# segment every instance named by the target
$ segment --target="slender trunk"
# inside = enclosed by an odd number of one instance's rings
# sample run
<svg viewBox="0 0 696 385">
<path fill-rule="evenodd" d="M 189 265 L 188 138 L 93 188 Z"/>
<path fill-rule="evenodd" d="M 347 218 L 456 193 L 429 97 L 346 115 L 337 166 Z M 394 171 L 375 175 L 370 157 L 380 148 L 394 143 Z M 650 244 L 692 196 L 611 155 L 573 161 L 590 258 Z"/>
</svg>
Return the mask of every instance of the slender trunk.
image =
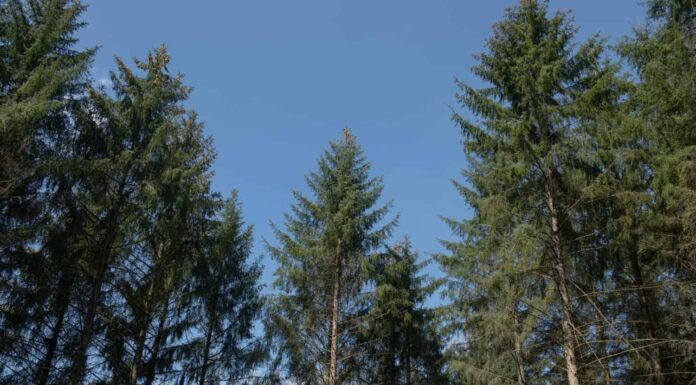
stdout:
<svg viewBox="0 0 696 385">
<path fill-rule="evenodd" d="M 136 344 L 133 361 L 130 374 L 130 385 L 137 385 L 137 380 L 141 370 L 142 364 L 142 358 L 146 340 L 147 330 L 149 329 L 152 317 L 152 309 L 154 301 L 154 290 L 163 250 L 164 244 L 160 241 L 155 248 L 154 255 L 155 266 L 151 272 L 145 299 L 143 306 L 143 312 L 140 318 L 139 329 L 137 333 Z"/>
<path fill-rule="evenodd" d="M 137 332 L 136 342 L 133 359 L 133 363 L 131 367 L 129 384 L 133 385 L 137 385 L 137 380 L 141 370 L 143 353 L 146 341 L 147 331 L 149 329 L 151 317 L 151 306 L 154 289 L 154 276 L 149 283 L 144 306 L 144 314 L 140 317 L 139 328 Z"/>
<path fill-rule="evenodd" d="M 133 354 L 133 365 L 131 365 L 130 378 L 129 384 L 136 385 L 138 382 L 138 375 L 140 371 L 140 363 L 142 359 L 143 355 L 143 350 L 145 347 L 145 336 L 148 328 L 141 326 L 138 332 L 138 336 L 135 342 L 135 351 Z"/>
<path fill-rule="evenodd" d="M 133 385 L 137 385 L 137 380 L 140 369 L 142 357 L 142 353 L 144 349 L 146 333 L 147 328 L 142 325 L 139 329 L 138 334 L 136 340 L 136 345 L 134 353 L 133 363 L 131 367 L 130 373 L 129 384 Z"/>
<path fill-rule="evenodd" d="M 55 299 L 54 305 L 56 320 L 52 330 L 51 336 L 46 343 L 46 352 L 43 359 L 40 364 L 36 379 L 37 385 L 46 385 L 48 381 L 58 343 L 58 340 L 62 330 L 69 303 L 74 280 L 74 274 L 69 271 L 70 267 L 66 267 L 60 279 Z"/>
<path fill-rule="evenodd" d="M 336 385 L 337 369 L 337 351 L 338 329 L 339 308 L 340 294 L 341 265 L 340 252 L 336 254 L 335 263 L 334 280 L 331 303 L 331 323 L 329 351 L 329 368 L 328 385 Z"/>
<path fill-rule="evenodd" d="M 514 346 L 515 350 L 516 365 L 517 375 L 517 381 L 518 385 L 525 385 L 526 381 L 524 368 L 523 365 L 522 351 L 520 342 L 518 337 L 515 336 Z"/>
<path fill-rule="evenodd" d="M 106 267 L 101 267 L 96 279 L 92 286 L 92 289 L 83 327 L 73 361 L 73 366 L 70 372 L 68 385 L 77 385 L 82 379 L 86 362 L 86 355 L 92 336 L 94 328 L 94 324 L 97 308 L 101 298 L 101 293 Z"/>
<path fill-rule="evenodd" d="M 411 365 L 411 339 L 409 335 L 406 335 L 406 343 L 404 359 L 405 375 L 405 385 L 411 385 L 412 370 Z"/>
<path fill-rule="evenodd" d="M 524 359 L 522 349 L 522 345 L 520 340 L 519 331 L 519 322 L 517 313 L 517 309 L 513 309 L 513 318 L 515 331 L 513 336 L 514 340 L 514 352 L 516 364 L 517 376 L 517 381 L 518 385 L 525 385 L 526 381 L 524 367 Z"/>
<path fill-rule="evenodd" d="M 642 321 L 636 329 L 643 334 L 643 339 L 647 340 L 649 345 L 654 343 L 657 336 L 655 317 L 656 311 L 652 296 L 644 287 L 644 282 L 641 268 L 639 263 L 637 253 L 631 252 L 631 266 L 635 285 L 639 288 L 638 295 L 640 307 L 639 314 Z M 653 345 L 643 349 L 652 369 L 655 380 L 658 385 L 666 385 L 667 382 L 663 372 L 663 366 L 660 351 L 658 345 Z"/>
<path fill-rule="evenodd" d="M 93 253 L 94 256 L 99 256 L 99 263 L 97 264 L 96 273 L 94 278 L 87 308 L 84 319 L 84 323 L 75 352 L 68 382 L 69 385 L 77 385 L 82 379 L 86 361 L 86 355 L 93 335 L 97 311 L 101 298 L 101 292 L 111 260 L 114 245 L 117 236 L 118 216 L 113 208 L 108 224 L 104 228 L 104 238 L 100 245 L 94 248 Z"/>
<path fill-rule="evenodd" d="M 215 318 L 215 312 L 217 297 L 215 297 L 212 304 L 211 308 L 208 310 L 210 313 L 208 325 L 208 329 L 206 332 L 206 338 L 204 348 L 204 353 L 200 376 L 199 381 L 199 385 L 204 385 L 205 383 L 209 362 L 213 331 L 215 326 L 216 319 Z"/>
<path fill-rule="evenodd" d="M 561 302 L 561 326 L 563 338 L 563 347 L 566 364 L 566 368 L 568 385 L 580 385 L 578 375 L 578 371 L 575 348 L 574 327 L 572 318 L 571 301 L 567 285 L 567 274 L 565 270 L 559 224 L 559 218 L 555 198 L 550 188 L 548 192 L 547 202 L 550 213 L 552 236 L 553 258 L 553 268 L 558 291 Z M 552 173 L 548 173 L 549 177 Z"/>
<path fill-rule="evenodd" d="M 167 319 L 169 307 L 169 296 L 167 296 L 164 301 L 164 308 L 159 317 L 157 331 L 153 343 L 151 356 L 150 360 L 151 362 L 147 371 L 144 385 L 151 385 L 153 384 L 156 372 L 156 365 L 164 338 L 164 331 Z"/>
</svg>

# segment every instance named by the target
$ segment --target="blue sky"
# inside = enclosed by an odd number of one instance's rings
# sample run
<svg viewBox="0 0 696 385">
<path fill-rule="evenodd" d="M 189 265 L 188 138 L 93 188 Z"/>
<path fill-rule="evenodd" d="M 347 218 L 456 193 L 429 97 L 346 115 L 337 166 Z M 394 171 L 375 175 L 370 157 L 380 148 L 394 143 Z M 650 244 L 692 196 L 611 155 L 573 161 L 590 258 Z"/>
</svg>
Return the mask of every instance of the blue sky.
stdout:
<svg viewBox="0 0 696 385">
<path fill-rule="evenodd" d="M 384 176 L 384 198 L 394 201 L 394 212 L 401 215 L 395 239 L 407 234 L 423 258 L 442 250 L 437 240 L 454 238 L 438 215 L 464 218 L 469 211 L 450 183 L 464 165 L 459 131 L 450 120 L 450 106 L 454 105 L 454 77 L 477 85 L 468 68 L 473 64 L 472 54 L 482 51 L 492 23 L 501 19 L 505 8 L 517 2 L 508 0 L 370 0 L 239 0 L 235 1 L 121 0 L 117 1 L 86 1 L 90 5 L 84 17 L 89 25 L 78 34 L 81 46 L 101 46 L 93 65 L 94 80 L 107 79 L 115 56 L 143 58 L 150 49 L 165 43 L 172 57 L 170 71 L 183 73 L 187 84 L 195 87 L 187 106 L 197 110 L 208 134 L 213 135 L 218 155 L 214 168 L 214 189 L 225 193 L 238 188 L 246 221 L 255 227 L 255 254 L 266 266 L 263 281 L 269 284 L 275 264 L 267 257 L 261 239 L 273 241 L 269 221 L 280 224 L 292 201 L 291 190 L 305 190 L 304 179 L 329 141 L 340 137 L 342 127 L 347 126 L 355 133 L 373 167 L 373 174 Z M 573 9 L 580 39 L 598 32 L 615 40 L 643 22 L 644 10 L 637 0 L 568 0 L 551 2 L 550 9 Z M 430 266 L 429 272 L 437 275 L 437 266 Z"/>
</svg>

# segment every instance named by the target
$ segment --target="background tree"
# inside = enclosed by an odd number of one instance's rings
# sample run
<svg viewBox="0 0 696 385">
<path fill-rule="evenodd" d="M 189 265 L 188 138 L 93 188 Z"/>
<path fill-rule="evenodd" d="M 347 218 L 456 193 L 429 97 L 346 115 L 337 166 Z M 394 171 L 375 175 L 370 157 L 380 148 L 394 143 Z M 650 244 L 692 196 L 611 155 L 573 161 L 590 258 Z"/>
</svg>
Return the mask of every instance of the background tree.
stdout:
<svg viewBox="0 0 696 385">
<path fill-rule="evenodd" d="M 645 154 L 637 158 L 633 169 L 642 171 L 641 184 L 627 191 L 638 197 L 624 217 L 622 231 L 624 241 L 631 244 L 631 253 L 620 276 L 625 295 L 621 298 L 631 318 L 629 330 L 635 352 L 630 363 L 628 378 L 632 383 L 665 384 L 689 383 L 696 379 L 693 342 L 696 337 L 694 314 L 696 271 L 696 177 L 696 22 L 696 6 L 692 1 L 672 0 L 647 1 L 648 22 L 645 27 L 636 29 L 634 36 L 623 41 L 619 49 L 637 75 L 635 88 L 628 102 L 627 143 L 619 148 L 623 153 Z"/>
<path fill-rule="evenodd" d="M 249 262 L 252 244 L 252 228 L 244 226 L 236 192 L 232 193 L 220 214 L 221 218 L 212 222 L 210 233 L 203 239 L 202 252 L 195 262 L 193 281 L 193 305 L 191 310 L 194 318 L 193 328 L 190 333 L 195 339 L 190 342 L 191 350 L 188 354 L 190 358 L 185 367 L 191 378 L 201 385 L 212 382 L 227 381 L 231 383 L 239 383 L 245 380 L 244 376 L 257 367 L 265 357 L 265 347 L 262 342 L 254 333 L 254 326 L 260 315 L 262 303 L 258 285 L 261 269 L 257 262 Z"/>
<path fill-rule="evenodd" d="M 369 276 L 374 288 L 374 294 L 370 301 L 369 311 L 365 318 L 367 323 L 362 337 L 366 352 L 363 358 L 364 363 L 362 367 L 365 383 L 390 385 L 411 384 L 448 384 L 444 367 L 444 359 L 434 311 L 425 307 L 424 303 L 436 288 L 435 282 L 421 275 L 420 271 L 426 263 L 417 263 L 418 256 L 411 249 L 410 241 L 406 238 L 401 242 L 390 248 L 386 252 L 373 255 L 369 264 Z"/>
<path fill-rule="evenodd" d="M 356 344 L 358 320 L 355 316 L 364 302 L 361 293 L 366 280 L 364 268 L 368 255 L 387 238 L 394 222 L 378 227 L 381 220 L 387 215 L 389 206 L 375 207 L 382 191 L 381 179 L 369 177 L 369 166 L 351 132 L 344 128 L 343 139 L 330 144 L 330 149 L 318 160 L 318 171 L 310 173 L 306 180 L 315 199 L 311 199 L 298 192 L 294 193 L 297 204 L 292 207 L 292 213 L 286 216 L 285 231 L 276 228 L 276 237 L 280 244 L 277 248 L 269 245 L 269 251 L 278 263 L 275 286 L 281 292 L 274 296 L 268 310 L 266 330 L 273 335 L 291 378 L 302 383 L 335 385 L 348 382 L 356 377 L 355 365 L 359 352 Z"/>
</svg>

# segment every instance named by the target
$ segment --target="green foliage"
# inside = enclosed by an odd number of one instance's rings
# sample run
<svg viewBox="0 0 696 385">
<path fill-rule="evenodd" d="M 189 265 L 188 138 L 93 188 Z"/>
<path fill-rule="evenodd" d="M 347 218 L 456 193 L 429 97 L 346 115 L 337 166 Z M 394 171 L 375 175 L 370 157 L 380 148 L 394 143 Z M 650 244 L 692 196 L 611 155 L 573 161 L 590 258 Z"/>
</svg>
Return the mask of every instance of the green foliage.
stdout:
<svg viewBox="0 0 696 385">
<path fill-rule="evenodd" d="M 485 53 L 477 55 L 478 63 L 472 71 L 491 86 L 478 90 L 458 81 L 458 101 L 478 118 L 472 122 L 454 112 L 453 119 L 462 129 L 468 166 L 462 173 L 467 183 L 455 185 L 475 213 L 471 219 L 460 222 L 447 220 L 454 232 L 462 238 L 462 242 L 444 242 L 451 254 L 438 257 L 448 277 L 447 294 L 452 303 L 448 311 L 455 342 L 450 348 L 452 370 L 462 383 L 541 383 L 560 380 L 573 368 L 591 364 L 595 343 L 578 353 L 576 345 L 591 341 L 592 327 L 580 328 L 586 305 L 577 299 L 586 280 L 579 267 L 597 258 L 591 246 L 599 241 L 594 230 L 585 227 L 593 221 L 595 179 L 601 171 L 591 130 L 599 124 L 595 108 L 612 108 L 620 95 L 621 88 L 614 75 L 616 68 L 602 61 L 603 44 L 596 36 L 576 47 L 573 42 L 575 30 L 566 12 L 547 16 L 547 2 L 523 1 L 519 6 L 508 9 L 504 20 L 495 25 Z"/>
<path fill-rule="evenodd" d="M 0 197 L 3 202 L 11 196 L 29 192 L 28 179 L 37 178 L 44 164 L 57 149 L 53 148 L 68 123 L 62 115 L 70 105 L 72 96 L 83 92 L 87 67 L 95 50 L 76 51 L 73 47 L 76 41 L 72 34 L 83 25 L 78 19 L 85 7 L 78 1 L 31 1 L 9 0 L 0 3 Z"/>
<path fill-rule="evenodd" d="M 396 220 L 387 220 L 391 204 L 379 206 L 383 181 L 370 176 L 370 166 L 349 129 L 325 151 L 306 180 L 311 196 L 297 192 L 283 228 L 273 227 L 278 246 L 266 245 L 277 264 L 275 290 L 264 301 L 259 284 L 261 265 L 252 258 L 252 228 L 245 225 L 236 192 L 225 200 L 210 187 L 215 150 L 195 112 L 184 107 L 191 89 L 166 69 L 171 59 L 162 46 L 131 68 L 118 58 L 110 89 L 91 87 L 88 68 L 95 49 L 76 50 L 76 35 L 85 6 L 76 0 L 0 0 L 0 384 L 189 384 L 224 383 L 381 384 L 602 384 L 671 385 L 696 383 L 696 64 L 696 6 L 693 0 L 648 0 L 648 22 L 619 44 L 620 65 L 606 58 L 604 41 L 596 36 L 578 45 L 570 13 L 548 13 L 548 1 L 522 0 L 497 23 L 472 72 L 488 85 L 478 89 L 457 80 L 459 103 L 473 115 L 452 114 L 462 133 L 467 165 L 456 187 L 474 213 L 464 221 L 444 219 L 459 240 L 442 242 L 448 253 L 435 256 L 446 276 L 437 281 L 427 278 L 408 240 L 386 247 Z M 449 302 L 434 310 L 425 306 L 438 287 Z M 266 339 L 258 335 L 259 318 L 263 313 Z"/>
<path fill-rule="evenodd" d="M 634 36 L 623 41 L 618 50 L 637 73 L 636 85 L 628 101 L 627 124 L 631 129 L 627 144 L 616 150 L 646 153 L 633 168 L 632 173 L 642 173 L 642 184 L 628 187 L 622 193 L 641 193 L 622 217 L 625 230 L 621 239 L 633 252 L 630 266 L 622 273 L 623 285 L 633 288 L 634 295 L 627 295 L 623 298 L 633 321 L 630 328 L 638 353 L 633 357 L 628 373 L 631 382 L 638 384 L 647 383 L 672 384 L 693 382 L 695 377 L 692 369 L 695 365 L 692 342 L 696 337 L 693 320 L 696 274 L 696 177 L 696 119 L 696 28 L 696 6 L 690 1 L 670 0 L 648 1 L 648 25 L 636 30 Z"/>
<path fill-rule="evenodd" d="M 259 338 L 253 334 L 254 323 L 259 317 L 262 303 L 257 282 L 261 273 L 261 267 L 256 263 L 247 263 L 251 253 L 252 239 L 251 227 L 244 227 L 236 192 L 225 203 L 219 219 L 211 223 L 210 235 L 205 239 L 201 255 L 196 261 L 193 274 L 193 301 L 192 314 L 194 331 L 186 372 L 200 384 L 223 381 L 236 382 L 258 366 L 265 357 L 265 348 Z"/>
<path fill-rule="evenodd" d="M 363 290 L 366 280 L 364 269 L 369 254 L 387 238 L 394 222 L 378 227 L 388 212 L 389 205 L 374 208 L 382 192 L 381 179 L 369 177 L 369 166 L 352 134 L 346 128 L 342 140 L 330 143 L 330 149 L 318 160 L 318 171 L 310 173 L 306 179 L 314 199 L 309 198 L 298 192 L 293 193 L 297 202 L 292 208 L 292 214 L 286 215 L 285 230 L 275 229 L 279 247 L 268 246 L 269 251 L 278 263 L 275 286 L 279 292 L 269 304 L 266 328 L 276 340 L 278 349 L 291 378 L 309 385 L 323 383 L 328 375 L 331 313 L 334 288 L 339 285 L 338 351 L 340 364 L 337 371 L 340 382 L 348 382 L 356 376 L 356 365 L 360 352 L 356 342 L 359 310 L 364 306 Z"/>
<path fill-rule="evenodd" d="M 370 301 L 369 312 L 365 316 L 366 324 L 360 340 L 367 351 L 363 358 L 362 377 L 366 383 L 395 385 L 400 384 L 447 384 L 439 332 L 434 311 L 425 307 L 424 303 L 436 288 L 436 283 L 419 274 L 425 263 L 417 263 L 418 256 L 412 250 L 408 238 L 383 253 L 375 254 L 370 260 L 368 273 L 374 288 Z"/>
</svg>

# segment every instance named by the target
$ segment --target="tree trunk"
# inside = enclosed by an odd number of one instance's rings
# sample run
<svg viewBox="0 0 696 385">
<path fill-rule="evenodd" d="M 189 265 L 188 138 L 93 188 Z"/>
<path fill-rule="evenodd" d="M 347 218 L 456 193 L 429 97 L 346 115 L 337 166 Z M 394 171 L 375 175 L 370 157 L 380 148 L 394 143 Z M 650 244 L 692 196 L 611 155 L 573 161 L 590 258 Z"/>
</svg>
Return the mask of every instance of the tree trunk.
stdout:
<svg viewBox="0 0 696 385">
<path fill-rule="evenodd" d="M 68 383 L 70 385 L 77 385 L 82 379 L 86 361 L 86 356 L 93 334 L 97 311 L 101 298 L 101 292 L 111 261 L 114 244 L 116 242 L 118 222 L 118 217 L 115 207 L 110 214 L 110 218 L 104 228 L 104 238 L 99 246 L 95 247 L 92 254 L 94 256 L 100 256 L 92 286 L 89 302 L 85 313 L 83 329 L 80 334 L 79 342 L 74 355 Z"/>
<path fill-rule="evenodd" d="M 209 309 L 210 314 L 209 318 L 208 329 L 206 333 L 206 338 L 204 348 L 204 352 L 203 361 L 201 367 L 201 371 L 199 381 L 199 385 L 204 385 L 208 368 L 210 355 L 210 350 L 212 341 L 212 337 L 215 324 L 215 313 L 214 315 L 217 299 L 217 297 L 215 297 L 212 304 L 211 309 Z"/>
<path fill-rule="evenodd" d="M 94 328 L 94 324 L 97 308 L 101 298 L 101 291 L 103 283 L 103 278 L 105 274 L 106 266 L 101 266 L 99 273 L 93 285 L 83 327 L 73 361 L 73 366 L 70 372 L 68 385 L 77 385 L 82 380 L 85 365 L 87 350 L 90 344 Z"/>
<path fill-rule="evenodd" d="M 553 269 L 559 295 L 561 302 L 561 326 L 563 337 L 563 347 L 566 364 L 566 368 L 568 385 L 580 385 L 576 358 L 574 332 L 574 327 L 572 318 L 571 301 L 567 285 L 567 274 L 565 270 L 559 225 L 559 218 L 555 199 L 551 190 L 549 188 L 547 202 L 550 213 L 552 236 L 553 258 Z M 546 174 L 551 177 L 550 173 Z"/>
<path fill-rule="evenodd" d="M 160 314 L 158 327 L 153 343 L 151 357 L 150 359 L 151 363 L 147 371 L 144 385 L 152 385 L 155 377 L 157 360 L 164 338 L 164 331 L 167 319 L 169 307 L 169 295 L 167 295 L 164 301 L 164 308 Z"/>
<path fill-rule="evenodd" d="M 139 323 L 139 328 L 137 335 L 132 367 L 130 373 L 130 385 L 137 385 L 137 380 L 141 370 L 142 362 L 142 358 L 146 340 L 147 332 L 150 326 L 151 314 L 150 304 L 152 299 L 154 288 L 154 279 L 149 282 L 144 312 Z"/>
<path fill-rule="evenodd" d="M 149 281 L 144 306 L 143 313 L 140 318 L 139 327 L 137 335 L 133 361 L 130 374 L 130 385 L 137 385 L 137 380 L 141 370 L 143 352 L 145 345 L 148 328 L 149 329 L 152 317 L 152 309 L 154 301 L 154 288 L 158 272 L 158 267 L 162 257 L 163 243 L 159 242 L 156 247 L 154 257 L 155 263 L 150 275 L 150 283 Z"/>
<path fill-rule="evenodd" d="M 60 279 L 54 305 L 55 311 L 56 321 L 53 327 L 51 336 L 47 342 L 46 352 L 37 373 L 36 382 L 39 385 L 47 385 L 54 358 L 57 347 L 59 337 L 62 331 L 63 325 L 67 311 L 74 280 L 74 274 L 68 270 L 72 267 L 68 266 L 63 272 Z"/>
<path fill-rule="evenodd" d="M 640 307 L 639 314 L 642 321 L 636 329 L 643 334 L 643 339 L 647 340 L 649 345 L 654 343 L 657 337 L 655 317 L 656 312 L 652 296 L 644 287 L 644 282 L 641 268 L 636 252 L 632 252 L 630 257 L 634 283 L 638 288 L 638 295 Z M 667 382 L 663 372 L 663 366 L 660 351 L 658 345 L 653 345 L 642 349 L 651 366 L 655 380 L 658 385 L 666 385 Z"/>
<path fill-rule="evenodd" d="M 337 351 L 338 329 L 340 290 L 341 266 L 340 253 L 336 253 L 335 261 L 334 282 L 331 303 L 331 318 L 329 352 L 329 366 L 328 385 L 336 385 L 337 369 Z"/>
<path fill-rule="evenodd" d="M 512 313 L 513 315 L 514 326 L 515 330 L 514 335 L 514 351 L 516 364 L 517 376 L 517 381 L 518 385 L 525 385 L 526 383 L 525 373 L 524 366 L 524 359 L 522 349 L 522 345 L 520 340 L 519 331 L 519 322 L 517 314 L 517 309 L 513 309 Z"/>
</svg>

